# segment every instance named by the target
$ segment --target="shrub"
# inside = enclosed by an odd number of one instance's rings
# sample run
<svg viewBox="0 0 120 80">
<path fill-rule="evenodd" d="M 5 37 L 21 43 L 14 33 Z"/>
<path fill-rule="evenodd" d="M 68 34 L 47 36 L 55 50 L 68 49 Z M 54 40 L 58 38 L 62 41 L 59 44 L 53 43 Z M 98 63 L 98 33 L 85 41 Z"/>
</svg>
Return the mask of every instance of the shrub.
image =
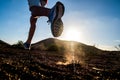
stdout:
<svg viewBox="0 0 120 80">
<path fill-rule="evenodd" d="M 59 47 L 56 45 L 50 45 L 47 50 L 50 51 L 59 51 Z"/>
<path fill-rule="evenodd" d="M 66 50 L 64 46 L 59 46 L 55 44 L 51 44 L 53 45 L 49 45 L 47 49 L 49 51 L 57 51 L 64 52 Z"/>
<path fill-rule="evenodd" d="M 18 41 L 17 43 L 12 45 L 12 47 L 18 48 L 22 48 L 23 46 L 22 47 L 23 42 L 22 41 Z"/>
<path fill-rule="evenodd" d="M 115 47 L 119 52 L 120 50 L 120 43 L 117 47 L 116 45 Z"/>
</svg>

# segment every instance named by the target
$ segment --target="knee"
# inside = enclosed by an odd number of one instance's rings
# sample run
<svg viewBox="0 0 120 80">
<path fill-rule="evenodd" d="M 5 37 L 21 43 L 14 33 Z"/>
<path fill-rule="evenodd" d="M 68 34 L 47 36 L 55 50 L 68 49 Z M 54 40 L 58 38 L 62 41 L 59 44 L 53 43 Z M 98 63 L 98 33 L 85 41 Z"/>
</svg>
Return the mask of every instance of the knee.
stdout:
<svg viewBox="0 0 120 80">
<path fill-rule="evenodd" d="M 31 15 L 30 22 L 33 26 L 34 25 L 36 24 L 37 18 L 36 18 L 32 16 Z"/>
</svg>

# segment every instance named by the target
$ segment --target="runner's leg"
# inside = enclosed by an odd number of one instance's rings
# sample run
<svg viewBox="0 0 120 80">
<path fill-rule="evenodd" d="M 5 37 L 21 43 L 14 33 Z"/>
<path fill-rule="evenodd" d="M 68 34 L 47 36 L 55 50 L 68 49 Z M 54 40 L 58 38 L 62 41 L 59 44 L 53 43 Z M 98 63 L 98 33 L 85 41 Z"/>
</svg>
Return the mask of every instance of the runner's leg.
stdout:
<svg viewBox="0 0 120 80">
<path fill-rule="evenodd" d="M 32 15 L 30 18 L 30 28 L 28 38 L 26 42 L 26 43 L 31 44 L 32 39 L 35 31 L 36 27 L 37 18 L 34 17 L 40 16 L 38 17 L 43 16 L 44 16 L 48 17 L 50 10 L 50 9 L 42 7 L 34 7 L 31 9 Z"/>
<path fill-rule="evenodd" d="M 34 18 L 32 15 L 30 18 L 30 28 L 28 38 L 26 42 L 27 43 L 29 43 L 30 44 L 34 34 L 36 27 L 37 18 Z"/>
</svg>

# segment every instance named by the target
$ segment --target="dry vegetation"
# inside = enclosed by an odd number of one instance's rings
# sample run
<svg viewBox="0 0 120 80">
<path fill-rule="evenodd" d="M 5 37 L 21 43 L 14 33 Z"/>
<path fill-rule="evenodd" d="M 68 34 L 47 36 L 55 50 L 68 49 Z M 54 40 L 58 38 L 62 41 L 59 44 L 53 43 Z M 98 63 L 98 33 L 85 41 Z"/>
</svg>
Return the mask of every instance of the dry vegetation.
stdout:
<svg viewBox="0 0 120 80">
<path fill-rule="evenodd" d="M 32 49 L 30 51 L 22 49 L 21 45 L 18 44 L 13 46 L 12 44 L 12 46 L 2 41 L 0 41 L 0 80 L 120 80 L 120 51 L 105 51 L 98 49 L 93 46 L 89 46 L 81 43 L 76 42 L 72 42 L 64 41 L 53 39 L 47 39 L 45 40 L 44 40 L 32 45 Z"/>
</svg>

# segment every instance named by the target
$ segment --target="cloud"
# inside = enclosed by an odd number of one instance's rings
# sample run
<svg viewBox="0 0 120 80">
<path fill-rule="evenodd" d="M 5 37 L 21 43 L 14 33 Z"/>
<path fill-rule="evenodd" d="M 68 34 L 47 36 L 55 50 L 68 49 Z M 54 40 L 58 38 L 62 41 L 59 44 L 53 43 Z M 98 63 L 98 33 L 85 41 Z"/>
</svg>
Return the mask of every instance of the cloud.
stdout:
<svg viewBox="0 0 120 80">
<path fill-rule="evenodd" d="M 120 43 L 120 40 L 115 40 L 114 42 Z"/>
</svg>

